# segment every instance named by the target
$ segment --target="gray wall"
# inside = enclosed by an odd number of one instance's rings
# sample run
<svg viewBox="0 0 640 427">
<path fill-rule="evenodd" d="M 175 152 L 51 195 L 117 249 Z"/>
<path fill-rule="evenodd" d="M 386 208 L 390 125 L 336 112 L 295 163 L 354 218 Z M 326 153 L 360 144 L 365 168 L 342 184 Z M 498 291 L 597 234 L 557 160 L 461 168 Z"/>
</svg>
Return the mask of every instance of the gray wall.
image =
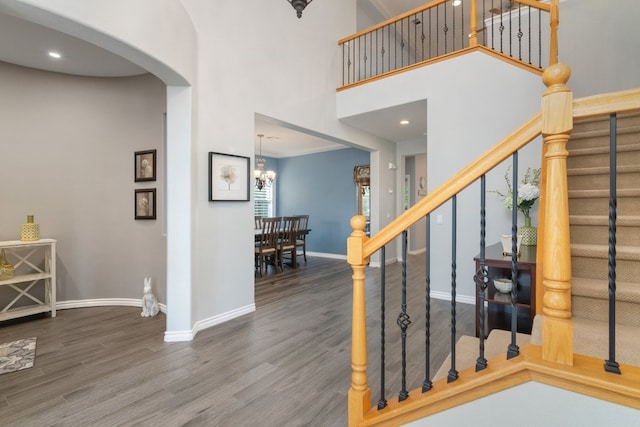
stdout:
<svg viewBox="0 0 640 427">
<path fill-rule="evenodd" d="M 0 62 L 0 115 L 2 119 L 0 129 L 0 198 L 2 205 L 0 220 L 0 240 L 17 240 L 27 214 L 34 214 L 36 222 L 40 224 L 41 237 L 58 239 L 58 301 L 97 299 L 142 298 L 143 277 L 152 276 L 154 290 L 160 301 L 165 302 L 165 240 L 162 235 L 163 171 L 163 117 L 165 102 L 165 85 L 154 76 L 146 75 L 124 78 L 89 78 L 37 71 Z M 158 149 L 157 182 L 134 183 L 134 151 Z M 134 191 L 138 188 L 157 188 L 157 220 L 134 220 Z"/>
</svg>

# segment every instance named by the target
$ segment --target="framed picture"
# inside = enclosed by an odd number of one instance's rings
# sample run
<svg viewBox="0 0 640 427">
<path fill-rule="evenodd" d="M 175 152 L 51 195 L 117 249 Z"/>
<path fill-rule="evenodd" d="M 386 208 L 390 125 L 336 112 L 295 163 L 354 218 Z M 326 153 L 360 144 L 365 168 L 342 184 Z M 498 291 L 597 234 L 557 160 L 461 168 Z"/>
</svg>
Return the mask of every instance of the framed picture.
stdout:
<svg viewBox="0 0 640 427">
<path fill-rule="evenodd" d="M 249 157 L 209 152 L 209 201 L 249 201 L 249 175 Z"/>
<path fill-rule="evenodd" d="M 135 212 L 134 219 L 147 219 L 156 220 L 156 188 L 151 189 L 136 189 L 134 194 L 135 198 L 134 203 L 135 201 L 134 212 Z"/>
<path fill-rule="evenodd" d="M 148 181 L 156 181 L 156 149 L 152 150 L 140 151 L 135 152 L 134 161 L 134 172 L 135 182 Z"/>
</svg>

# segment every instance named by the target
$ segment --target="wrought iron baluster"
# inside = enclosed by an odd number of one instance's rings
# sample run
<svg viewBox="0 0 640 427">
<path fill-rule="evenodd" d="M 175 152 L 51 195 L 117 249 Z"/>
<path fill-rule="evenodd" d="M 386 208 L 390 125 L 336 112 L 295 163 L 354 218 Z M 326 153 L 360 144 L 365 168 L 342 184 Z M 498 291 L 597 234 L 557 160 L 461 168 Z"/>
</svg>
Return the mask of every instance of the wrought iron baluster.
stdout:
<svg viewBox="0 0 640 427">
<path fill-rule="evenodd" d="M 432 382 L 430 379 L 430 322 L 431 313 L 430 284 L 430 256 L 431 252 L 430 237 L 430 214 L 426 214 L 426 254 L 425 269 L 426 273 L 425 282 L 425 379 L 422 386 L 422 391 L 423 393 L 432 389 Z"/>
<path fill-rule="evenodd" d="M 384 61 L 385 57 L 384 38 L 384 27 L 380 30 L 382 30 L 381 45 L 381 72 L 384 73 Z"/>
<path fill-rule="evenodd" d="M 538 10 L 538 31 L 539 35 L 538 36 L 539 57 L 538 67 L 542 69 L 542 38 L 541 34 L 542 30 L 542 22 L 541 18 L 542 14 L 540 10 Z"/>
<path fill-rule="evenodd" d="M 380 379 L 380 398 L 377 405 L 378 410 L 387 406 L 387 401 L 385 397 L 385 298 L 385 284 L 386 276 L 385 272 L 386 256 L 385 254 L 386 246 L 381 247 L 381 259 L 380 302 L 381 324 L 381 355 L 380 362 L 381 366 Z"/>
<path fill-rule="evenodd" d="M 409 395 L 406 383 L 406 369 L 407 359 L 406 354 L 407 334 L 407 330 L 411 322 L 410 317 L 407 312 L 407 300 L 406 296 L 407 290 L 406 274 L 407 260 L 407 255 L 408 233 L 406 229 L 402 234 L 402 254 L 403 258 L 402 263 L 402 276 L 401 311 L 398 316 L 397 323 L 401 331 L 401 342 L 402 356 L 401 360 L 402 370 L 401 377 L 402 387 L 398 398 L 400 402 L 407 399 Z"/>
<path fill-rule="evenodd" d="M 528 6 L 528 13 L 529 11 L 528 18 L 528 50 L 529 64 L 532 65 L 532 57 L 531 44 L 532 40 L 531 27 L 531 22 L 532 10 L 531 6 Z"/>
<path fill-rule="evenodd" d="M 487 368 L 487 360 L 485 357 L 485 318 L 486 314 L 485 305 L 486 291 L 489 279 L 488 272 L 486 265 L 486 253 L 485 255 L 486 242 L 486 176 L 482 174 L 480 185 L 481 198 L 480 205 L 480 247 L 479 262 L 480 268 L 474 277 L 474 281 L 478 287 L 479 299 L 479 355 L 476 361 L 476 372 Z"/>
<path fill-rule="evenodd" d="M 421 28 L 421 60 L 424 61 L 425 59 L 425 50 L 424 46 L 425 40 L 425 35 L 424 30 L 425 26 L 424 21 L 424 11 L 422 11 L 421 14 L 421 19 L 422 23 Z"/>
<path fill-rule="evenodd" d="M 617 187 L 617 117 L 614 112 L 610 117 L 610 182 L 608 238 L 608 293 L 609 299 L 608 303 L 609 315 L 609 359 L 605 361 L 605 371 L 613 373 L 620 374 L 621 371 L 615 355 L 616 307 L 615 295 L 616 297 L 616 231 L 617 209 L 617 197 L 616 195 Z"/>
<path fill-rule="evenodd" d="M 440 5 L 436 6 L 436 56 L 439 56 L 439 45 L 440 47 L 439 40 L 440 28 L 439 24 L 440 18 Z"/>
<path fill-rule="evenodd" d="M 457 196 L 453 195 L 452 199 L 452 240 L 451 244 L 452 248 L 451 275 L 451 368 L 448 373 L 447 382 L 455 381 L 458 377 L 458 372 L 455 367 L 456 351 L 456 271 L 456 255 L 457 249 L 456 245 L 457 233 Z"/>
<path fill-rule="evenodd" d="M 444 25 L 443 29 L 444 37 L 444 54 L 448 53 L 448 41 L 447 37 L 449 28 L 448 29 L 447 16 L 447 8 L 445 5 L 444 10 Z"/>
<path fill-rule="evenodd" d="M 517 281 L 518 277 L 517 264 L 518 251 L 517 242 L 517 236 L 518 230 L 517 223 L 518 179 L 518 153 L 516 150 L 512 157 L 512 219 L 512 238 L 511 261 L 511 277 L 512 281 L 511 298 L 511 342 L 508 347 L 507 354 L 507 359 L 513 358 L 519 354 L 519 349 L 516 343 L 517 319 Z"/>
<path fill-rule="evenodd" d="M 522 38 L 523 36 L 521 18 L 521 7 L 519 4 L 518 9 L 518 31 L 517 35 L 518 39 L 518 58 L 521 62 L 522 60 Z"/>
</svg>

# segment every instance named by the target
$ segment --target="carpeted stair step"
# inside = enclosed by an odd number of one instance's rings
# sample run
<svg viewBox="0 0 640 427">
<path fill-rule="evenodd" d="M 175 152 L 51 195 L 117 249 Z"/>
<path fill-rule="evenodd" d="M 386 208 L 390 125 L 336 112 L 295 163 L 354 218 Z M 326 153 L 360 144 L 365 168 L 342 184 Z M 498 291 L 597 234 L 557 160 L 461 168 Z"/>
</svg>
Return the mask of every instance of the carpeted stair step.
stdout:
<svg viewBox="0 0 640 427">
<path fill-rule="evenodd" d="M 573 244 L 571 244 L 572 268 L 572 276 L 606 280 L 608 276 L 608 245 L 602 245 Z M 637 282 L 640 275 L 640 247 L 636 246 L 625 246 L 617 245 L 616 250 L 616 279 L 622 281 Z"/>
<path fill-rule="evenodd" d="M 568 186 L 573 190 L 579 190 L 608 189 L 610 185 L 609 167 L 599 167 L 594 166 L 590 167 L 584 167 L 567 170 L 568 180 Z M 618 189 L 628 188 L 632 188 L 640 183 L 640 151 L 638 151 L 639 155 L 637 163 L 632 165 L 617 166 L 617 171 L 616 180 Z"/>
<path fill-rule="evenodd" d="M 598 358 L 604 360 L 609 359 L 609 355 L 608 322 L 601 322 L 593 320 L 573 317 L 573 344 L 574 353 Z M 621 364 L 637 366 L 640 366 L 640 328 L 626 325 L 616 325 L 616 361 Z M 531 338 L 531 343 L 537 345 L 541 345 L 541 335 L 543 316 L 538 314 L 534 320 Z M 624 366 L 620 367 L 624 372 Z"/>
<path fill-rule="evenodd" d="M 581 148 L 577 148 L 569 146 L 570 155 L 567 160 L 567 167 L 569 171 L 576 169 L 595 167 L 609 167 L 610 163 L 610 158 L 609 154 L 610 148 L 608 145 L 603 147 Z M 616 159 L 618 167 L 632 165 L 636 165 L 640 164 L 640 134 L 636 134 L 634 142 L 625 145 L 617 146 L 617 151 L 618 155 Z"/>
<path fill-rule="evenodd" d="M 569 201 L 569 211 L 570 215 L 607 215 L 609 208 L 609 191 L 596 189 L 594 190 L 575 190 L 569 189 L 568 193 Z M 621 216 L 628 215 L 636 215 L 640 210 L 640 188 L 630 188 L 626 189 L 617 189 L 617 215 Z"/>
<path fill-rule="evenodd" d="M 601 245 L 607 245 L 609 234 L 608 225 L 609 221 L 607 215 L 569 215 L 571 242 L 578 244 Z M 617 245 L 626 246 L 640 246 L 640 216 L 636 215 L 616 217 L 616 241 Z"/>
<path fill-rule="evenodd" d="M 479 338 L 465 335 L 459 338 L 456 344 L 456 370 L 460 371 L 467 368 L 475 366 L 479 353 Z M 507 350 L 511 340 L 511 332 L 503 330 L 493 329 L 485 341 L 485 352 L 484 357 L 488 360 L 501 355 L 506 356 Z M 435 375 L 432 380 L 435 381 L 447 377 L 448 373 L 451 368 L 451 354 L 449 354 Z M 531 336 L 527 334 L 516 333 L 516 345 L 521 346 L 529 343 Z"/>
<path fill-rule="evenodd" d="M 609 320 L 609 303 L 608 280 L 593 279 L 573 276 L 572 281 L 572 313 L 574 317 L 595 320 L 605 322 Z M 616 323 L 633 326 L 640 328 L 640 283 L 624 282 L 616 279 Z"/>
<path fill-rule="evenodd" d="M 600 131 L 604 129 L 609 130 L 610 122 L 609 116 L 599 116 L 601 117 L 596 117 L 578 120 L 574 122 L 574 128 L 571 135 L 580 135 L 589 133 L 595 131 Z M 629 128 L 640 127 L 640 114 L 633 112 L 629 113 L 617 114 L 616 124 L 618 131 L 619 131 Z"/>
</svg>

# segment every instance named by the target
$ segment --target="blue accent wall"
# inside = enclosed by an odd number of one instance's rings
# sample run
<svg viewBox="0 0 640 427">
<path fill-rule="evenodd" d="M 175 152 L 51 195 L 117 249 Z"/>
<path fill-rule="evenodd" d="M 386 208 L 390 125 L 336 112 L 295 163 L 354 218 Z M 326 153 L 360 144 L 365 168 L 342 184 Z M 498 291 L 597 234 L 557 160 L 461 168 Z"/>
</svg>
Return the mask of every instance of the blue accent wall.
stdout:
<svg viewBox="0 0 640 427">
<path fill-rule="evenodd" d="M 355 165 L 370 164 L 370 152 L 352 148 L 338 150 L 301 156 L 278 159 L 276 165 L 268 158 L 267 165 L 278 173 L 276 181 L 277 216 L 301 214 L 310 214 L 309 226 L 312 230 L 307 239 L 307 251 L 313 252 L 346 255 L 346 239 L 351 233 L 350 218 L 357 213 L 356 198 L 356 187 L 353 181 L 353 169 Z"/>
</svg>

